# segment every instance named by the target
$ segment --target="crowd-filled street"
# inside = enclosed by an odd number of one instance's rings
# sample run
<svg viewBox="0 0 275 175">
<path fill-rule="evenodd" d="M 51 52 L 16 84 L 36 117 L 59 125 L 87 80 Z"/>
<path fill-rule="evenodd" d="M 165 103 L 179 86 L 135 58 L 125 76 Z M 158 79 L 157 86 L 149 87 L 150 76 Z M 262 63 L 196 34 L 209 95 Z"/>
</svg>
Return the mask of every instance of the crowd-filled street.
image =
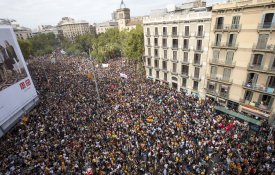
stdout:
<svg viewBox="0 0 275 175">
<path fill-rule="evenodd" d="M 99 64 L 94 64 L 96 75 L 91 74 L 93 65 L 91 60 L 83 57 L 65 56 L 59 55 L 54 64 L 48 56 L 30 59 L 28 67 L 36 88 L 39 94 L 40 102 L 32 111 L 5 136 L 0 139 L 0 175 L 8 174 L 101 174 L 145 174 L 150 175 L 161 174 L 165 175 L 172 174 L 186 175 L 197 174 L 204 175 L 208 174 L 223 175 L 259 174 L 264 175 L 275 174 L 275 146 L 274 137 L 270 137 L 270 127 L 265 124 L 260 128 L 259 132 L 250 131 L 247 123 L 235 120 L 231 117 L 221 114 L 217 114 L 214 110 L 215 102 L 208 99 L 203 100 L 174 90 L 166 86 L 145 78 L 145 73 L 123 59 L 119 58 L 108 62 L 108 67 L 103 67 Z M 94 79 L 97 78 L 100 100 L 98 98 Z M 128 78 L 121 78 L 120 73 L 126 74 Z"/>
</svg>

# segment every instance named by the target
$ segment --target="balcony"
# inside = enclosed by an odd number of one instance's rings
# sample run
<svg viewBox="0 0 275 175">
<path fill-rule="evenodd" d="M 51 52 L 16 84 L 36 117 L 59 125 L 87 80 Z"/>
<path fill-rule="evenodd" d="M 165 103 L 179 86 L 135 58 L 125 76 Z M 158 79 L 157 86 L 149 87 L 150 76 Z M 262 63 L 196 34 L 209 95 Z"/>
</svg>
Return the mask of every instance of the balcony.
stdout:
<svg viewBox="0 0 275 175">
<path fill-rule="evenodd" d="M 152 45 L 151 44 L 147 44 L 146 47 L 152 47 Z"/>
<path fill-rule="evenodd" d="M 163 72 L 168 73 L 168 69 L 167 68 L 163 68 L 162 70 Z"/>
<path fill-rule="evenodd" d="M 219 92 L 219 95 L 220 97 L 228 99 L 229 97 L 229 93 L 227 92 Z"/>
<path fill-rule="evenodd" d="M 262 65 L 253 64 L 249 64 L 248 66 L 248 70 L 250 71 L 265 72 L 266 72 L 265 67 Z"/>
<path fill-rule="evenodd" d="M 164 60 L 162 61 L 166 61 L 170 60 L 166 57 L 161 58 Z"/>
<path fill-rule="evenodd" d="M 211 60 L 210 61 L 211 66 L 212 65 L 216 65 L 221 66 L 234 68 L 235 66 L 235 62 L 225 60 L 213 59 Z"/>
<path fill-rule="evenodd" d="M 166 33 L 165 31 L 162 35 L 162 37 L 168 37 L 167 31 Z"/>
<path fill-rule="evenodd" d="M 223 49 L 227 49 L 236 50 L 238 47 L 238 43 L 233 44 L 235 43 L 212 43 L 212 47 L 214 48 Z"/>
<path fill-rule="evenodd" d="M 209 76 L 208 74 L 207 79 L 208 79 L 213 81 L 222 83 L 226 84 L 231 85 L 233 81 L 233 80 L 229 78 L 231 77 L 224 77 L 220 75 L 211 75 Z"/>
<path fill-rule="evenodd" d="M 217 94 L 217 92 L 213 89 L 211 89 L 207 88 L 206 91 L 207 94 L 210 94 L 216 96 Z"/>
<path fill-rule="evenodd" d="M 173 50 L 177 50 L 178 49 L 178 45 L 174 45 L 170 48 Z"/>
<path fill-rule="evenodd" d="M 205 36 L 205 32 L 201 31 L 202 32 L 196 32 L 195 35 L 196 38 L 203 38 Z"/>
<path fill-rule="evenodd" d="M 148 68 L 152 68 L 154 67 L 150 64 L 148 64 L 144 67 Z"/>
<path fill-rule="evenodd" d="M 252 50 L 258 52 L 262 52 L 275 53 L 275 49 L 274 45 L 270 44 L 268 45 L 254 44 L 253 45 Z"/>
<path fill-rule="evenodd" d="M 261 111 L 262 112 L 267 113 L 267 114 L 271 112 L 272 110 L 272 106 L 270 106 L 264 105 L 258 102 L 254 101 L 253 102 L 248 100 L 242 99 L 241 98 L 239 102 L 245 106 L 250 107 L 248 108 L 253 108 Z"/>
<path fill-rule="evenodd" d="M 194 52 L 201 53 L 203 53 L 203 48 L 201 47 L 196 47 L 195 49 L 194 47 Z"/>
<path fill-rule="evenodd" d="M 243 83 L 243 88 L 247 89 L 261 93 L 263 93 L 269 95 L 274 95 L 275 97 L 275 88 L 268 87 L 261 85 L 253 83 Z"/>
<path fill-rule="evenodd" d="M 151 34 L 150 33 L 146 33 L 146 37 L 151 37 Z"/>
<path fill-rule="evenodd" d="M 184 33 L 186 32 L 182 33 L 183 38 L 190 38 L 191 37 L 190 33 Z"/>
<path fill-rule="evenodd" d="M 201 79 L 199 75 L 193 75 L 192 78 L 194 81 L 201 81 Z"/>
<path fill-rule="evenodd" d="M 194 63 L 193 61 L 193 66 L 200 67 L 202 66 L 202 63 L 197 61 L 195 61 Z"/>
<path fill-rule="evenodd" d="M 189 63 L 188 59 L 183 59 L 181 62 L 181 64 L 189 65 Z"/>
<path fill-rule="evenodd" d="M 228 24 L 226 25 L 222 24 L 220 25 L 215 25 L 214 31 L 217 32 L 239 32 L 241 29 L 241 24 Z"/>
<path fill-rule="evenodd" d="M 162 45 L 163 50 L 164 49 L 168 49 L 168 46 L 166 45 Z"/>
<path fill-rule="evenodd" d="M 273 22 L 266 22 L 262 23 L 259 23 L 258 28 L 259 31 L 270 31 L 270 32 L 274 30 L 275 30 L 275 23 Z"/>
<path fill-rule="evenodd" d="M 178 75 L 178 72 L 175 70 L 171 70 L 171 74 L 176 75 Z"/>
<path fill-rule="evenodd" d="M 181 72 L 181 77 L 185 78 L 189 78 L 188 72 Z"/>
<path fill-rule="evenodd" d="M 178 37 L 178 33 L 174 32 L 173 32 L 171 36 L 174 37 Z"/>
<path fill-rule="evenodd" d="M 154 45 L 155 48 L 159 48 L 159 46 L 156 42 Z"/>
<path fill-rule="evenodd" d="M 171 62 L 175 63 L 179 63 L 178 62 L 177 58 L 173 58 L 171 61 Z"/>
<path fill-rule="evenodd" d="M 160 35 L 157 33 L 155 33 L 154 36 L 157 37 Z"/>
<path fill-rule="evenodd" d="M 159 55 L 155 55 L 154 57 L 157 61 L 158 60 L 160 59 Z"/>
<path fill-rule="evenodd" d="M 190 51 L 190 48 L 186 47 L 183 46 L 182 49 L 184 51 Z"/>
<path fill-rule="evenodd" d="M 159 66 L 157 65 L 155 65 L 154 69 L 158 71 L 160 70 Z"/>
<path fill-rule="evenodd" d="M 274 74 L 275 74 L 275 67 L 270 67 L 269 69 L 268 67 L 268 72 Z"/>
</svg>

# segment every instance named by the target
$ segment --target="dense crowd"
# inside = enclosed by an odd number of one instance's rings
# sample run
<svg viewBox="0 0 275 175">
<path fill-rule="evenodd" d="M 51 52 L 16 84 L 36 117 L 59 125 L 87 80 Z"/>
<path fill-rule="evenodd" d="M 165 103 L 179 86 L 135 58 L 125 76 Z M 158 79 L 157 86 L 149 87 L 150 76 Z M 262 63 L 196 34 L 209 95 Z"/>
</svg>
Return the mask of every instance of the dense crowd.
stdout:
<svg viewBox="0 0 275 175">
<path fill-rule="evenodd" d="M 35 58 L 29 62 L 29 68 L 40 98 L 40 104 L 11 131 L 7 135 L 0 139 L 0 174 L 102 174 L 161 174 L 165 175 L 172 174 L 215 174 L 219 175 L 228 174 L 238 175 L 243 174 L 275 174 L 275 150 L 274 137 L 270 137 L 270 127 L 266 125 L 262 126 L 258 132 L 250 131 L 248 124 L 223 114 L 219 114 L 214 111 L 215 102 L 209 99 L 201 100 L 194 96 L 179 92 L 153 81 L 145 79 L 144 74 L 133 65 L 127 63 L 121 59 L 108 61 L 109 66 L 104 68 L 83 57 L 75 57 L 61 56 L 56 59 L 56 63 L 52 63 L 50 57 Z M 94 79 L 97 79 L 100 98 L 98 100 Z M 126 74 L 128 78 L 121 78 L 120 73 Z M 89 75 L 94 66 L 95 74 Z"/>
</svg>

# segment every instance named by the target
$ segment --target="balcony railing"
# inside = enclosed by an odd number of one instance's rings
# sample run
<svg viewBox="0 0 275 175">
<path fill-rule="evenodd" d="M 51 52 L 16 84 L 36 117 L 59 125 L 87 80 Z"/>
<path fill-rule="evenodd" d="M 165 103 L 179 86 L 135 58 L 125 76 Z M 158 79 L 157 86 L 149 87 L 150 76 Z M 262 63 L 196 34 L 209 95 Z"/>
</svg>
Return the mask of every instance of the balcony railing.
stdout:
<svg viewBox="0 0 275 175">
<path fill-rule="evenodd" d="M 226 32 L 235 31 L 240 31 L 241 29 L 241 24 L 228 24 L 230 25 L 226 24 L 228 25 L 224 24 L 220 24 L 222 25 L 215 25 L 214 31 L 222 31 Z"/>
<path fill-rule="evenodd" d="M 210 64 L 222 66 L 229 67 L 235 67 L 235 62 L 231 61 L 223 60 L 216 59 L 212 59 L 211 61 L 210 59 Z"/>
<path fill-rule="evenodd" d="M 230 77 L 219 76 L 215 74 L 209 76 L 208 74 L 207 78 L 213 80 L 214 81 L 221 82 L 227 84 L 232 84 L 233 80 L 231 79 L 230 78 Z"/>
<path fill-rule="evenodd" d="M 160 35 L 157 33 L 155 33 L 154 36 L 158 37 Z"/>
<path fill-rule="evenodd" d="M 159 55 L 155 55 L 154 57 L 157 61 L 158 60 L 160 59 Z"/>
<path fill-rule="evenodd" d="M 192 79 L 196 81 L 200 81 L 201 79 L 199 75 L 194 75 L 193 74 Z"/>
<path fill-rule="evenodd" d="M 172 32 L 172 35 L 170 36 L 174 37 L 178 37 L 178 33 L 176 32 Z"/>
<path fill-rule="evenodd" d="M 163 57 L 163 59 L 162 57 L 163 61 L 168 61 L 169 60 L 168 57 Z"/>
<path fill-rule="evenodd" d="M 181 76 L 184 78 L 188 78 L 189 77 L 188 72 L 181 72 Z"/>
<path fill-rule="evenodd" d="M 268 87 L 254 83 L 243 83 L 243 87 L 247 89 L 253 90 L 259 92 L 271 95 L 275 95 L 275 88 Z"/>
<path fill-rule="evenodd" d="M 193 49 L 195 50 L 193 51 L 201 53 L 203 52 L 203 47 L 197 47 Z"/>
<path fill-rule="evenodd" d="M 178 74 L 177 70 L 171 70 L 171 74 L 175 75 L 179 75 Z"/>
<path fill-rule="evenodd" d="M 189 64 L 189 63 L 188 59 L 184 59 L 180 62 L 183 64 Z"/>
<path fill-rule="evenodd" d="M 178 49 L 178 45 L 174 45 L 173 44 L 172 49 Z"/>
<path fill-rule="evenodd" d="M 219 92 L 219 96 L 223 98 L 228 98 L 229 97 L 229 93 L 227 92 Z"/>
<path fill-rule="evenodd" d="M 201 64 L 203 63 L 197 61 L 193 62 L 193 66 L 199 66 L 199 67 L 203 65 Z"/>
<path fill-rule="evenodd" d="M 150 33 L 146 33 L 146 37 L 150 37 L 152 35 Z"/>
<path fill-rule="evenodd" d="M 216 42 L 212 43 L 212 47 L 216 48 L 231 49 L 236 50 L 238 47 L 238 43 L 214 43 Z"/>
<path fill-rule="evenodd" d="M 159 47 L 158 43 L 155 43 L 154 46 L 155 48 L 159 48 Z"/>
<path fill-rule="evenodd" d="M 206 93 L 213 95 L 215 95 L 216 97 L 217 93 L 214 89 L 209 89 L 208 87 L 206 90 Z"/>
<path fill-rule="evenodd" d="M 270 67 L 269 69 L 268 67 L 268 72 L 273 73 L 275 73 L 275 67 Z"/>
<path fill-rule="evenodd" d="M 240 99 L 239 103 L 240 101 L 240 103 L 245 105 L 250 106 L 264 112 L 269 112 L 267 113 L 271 112 L 272 108 L 272 106 L 270 106 L 264 105 L 258 102 L 253 101 L 255 102 L 253 102 L 249 100 L 241 99 Z"/>
<path fill-rule="evenodd" d="M 167 68 L 163 68 L 162 71 L 167 73 L 168 71 L 168 69 Z"/>
<path fill-rule="evenodd" d="M 163 32 L 165 33 L 162 33 L 163 38 L 164 37 L 168 37 L 168 36 L 167 32 Z"/>
<path fill-rule="evenodd" d="M 258 28 L 258 30 L 275 30 L 275 23 L 273 22 L 265 22 L 263 23 L 259 23 Z"/>
<path fill-rule="evenodd" d="M 151 44 L 147 44 L 146 47 L 152 47 L 152 45 Z"/>
<path fill-rule="evenodd" d="M 174 58 L 170 60 L 173 62 L 176 63 L 178 62 L 178 59 L 176 58 Z"/>
<path fill-rule="evenodd" d="M 262 72 L 266 70 L 265 69 L 263 65 L 249 64 L 248 69 L 249 70 L 258 71 Z"/>
<path fill-rule="evenodd" d="M 203 38 L 205 36 L 205 32 L 203 31 L 199 32 L 196 32 L 195 35 L 196 38 Z"/>
<path fill-rule="evenodd" d="M 166 45 L 162 45 L 163 50 L 164 49 L 167 49 L 168 48 L 167 43 Z"/>
<path fill-rule="evenodd" d="M 190 51 L 190 48 L 185 46 L 183 46 L 182 49 L 184 51 Z"/>
<path fill-rule="evenodd" d="M 267 52 L 271 52 L 275 53 L 275 49 L 274 45 L 270 44 L 266 45 L 257 44 L 253 44 L 253 51 Z"/>
<path fill-rule="evenodd" d="M 190 37 L 190 33 L 187 33 L 183 32 L 182 35 L 184 38 L 189 38 Z"/>
</svg>

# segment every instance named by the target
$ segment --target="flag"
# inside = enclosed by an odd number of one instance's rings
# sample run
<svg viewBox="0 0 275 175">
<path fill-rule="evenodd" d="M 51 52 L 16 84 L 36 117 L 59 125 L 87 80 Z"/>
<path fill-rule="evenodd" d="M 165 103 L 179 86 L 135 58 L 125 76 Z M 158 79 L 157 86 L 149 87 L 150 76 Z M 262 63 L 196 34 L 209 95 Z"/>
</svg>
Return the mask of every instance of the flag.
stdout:
<svg viewBox="0 0 275 175">
<path fill-rule="evenodd" d="M 231 129 L 234 125 L 234 122 L 230 122 L 225 128 L 225 129 L 227 132 L 231 130 Z"/>
<path fill-rule="evenodd" d="M 126 74 L 122 73 L 120 73 L 120 77 L 127 79 L 128 77 Z"/>
</svg>

